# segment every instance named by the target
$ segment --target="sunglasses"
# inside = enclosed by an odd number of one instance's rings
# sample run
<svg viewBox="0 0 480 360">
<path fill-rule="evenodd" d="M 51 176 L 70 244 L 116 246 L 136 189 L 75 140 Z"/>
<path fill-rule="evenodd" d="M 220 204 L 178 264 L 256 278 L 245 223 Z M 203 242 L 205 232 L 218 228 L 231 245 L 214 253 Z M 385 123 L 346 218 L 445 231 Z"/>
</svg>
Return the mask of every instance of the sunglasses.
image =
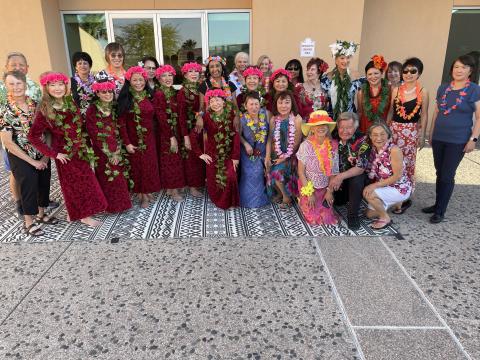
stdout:
<svg viewBox="0 0 480 360">
<path fill-rule="evenodd" d="M 417 74 L 418 70 L 414 68 L 410 69 L 405 69 L 403 70 L 403 74 L 409 74 L 407 73 L 413 74 L 411 75 Z"/>
<path fill-rule="evenodd" d="M 111 90 L 102 90 L 98 91 L 99 93 L 104 95 L 109 94 L 111 94 L 115 91 Z"/>
<path fill-rule="evenodd" d="M 291 71 L 298 71 L 299 69 L 299 67 L 292 66 L 287 68 L 286 69 L 286 70 Z"/>
</svg>

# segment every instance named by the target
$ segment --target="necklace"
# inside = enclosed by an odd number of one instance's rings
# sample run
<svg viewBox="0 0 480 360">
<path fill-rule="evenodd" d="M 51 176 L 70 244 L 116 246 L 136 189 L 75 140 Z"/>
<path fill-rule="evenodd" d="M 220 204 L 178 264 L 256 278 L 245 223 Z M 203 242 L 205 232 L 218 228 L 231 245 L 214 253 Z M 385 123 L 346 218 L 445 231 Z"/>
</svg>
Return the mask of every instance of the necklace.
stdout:
<svg viewBox="0 0 480 360">
<path fill-rule="evenodd" d="M 334 107 L 334 119 L 336 119 L 340 113 L 348 110 L 349 104 L 351 100 L 350 93 L 351 83 L 351 79 L 347 71 L 344 73 L 342 78 L 338 69 L 336 67 L 333 71 L 333 81 L 335 82 L 337 89 L 337 99 L 336 103 Z"/>
<path fill-rule="evenodd" d="M 327 176 L 331 176 L 333 164 L 332 149 L 332 145 L 329 139 L 325 138 L 322 144 L 318 144 L 317 140 L 308 140 L 311 144 L 314 150 L 323 174 Z"/>
<path fill-rule="evenodd" d="M 455 100 L 454 104 L 452 105 L 453 106 L 447 107 L 447 95 L 452 91 L 454 84 L 453 80 L 445 91 L 441 98 L 441 102 L 439 105 L 440 110 L 442 111 L 444 115 L 448 115 L 452 110 L 456 110 L 461 103 L 463 102 L 464 98 L 467 94 L 467 92 L 466 92 L 470 85 L 470 80 L 467 80 L 466 84 L 465 84 L 464 88 L 459 91 L 459 95 Z"/>
<path fill-rule="evenodd" d="M 289 158 L 293 153 L 294 144 L 295 140 L 295 126 L 294 117 L 291 112 L 288 119 L 288 140 L 287 151 L 283 152 L 281 148 L 281 133 L 280 128 L 282 121 L 279 116 L 275 116 L 274 144 L 274 149 L 278 157 L 278 158 L 282 159 Z"/>
<path fill-rule="evenodd" d="M 422 103 L 421 88 L 417 82 L 414 89 L 416 92 L 416 105 L 412 111 L 407 115 L 405 107 L 403 104 L 405 103 L 405 93 L 406 93 L 404 84 L 400 86 L 397 96 L 395 99 L 395 104 L 396 112 L 398 116 L 405 120 L 410 120 L 417 114 L 421 107 Z"/>
<path fill-rule="evenodd" d="M 146 90 L 141 91 L 140 93 L 136 92 L 130 87 L 130 92 L 132 95 L 134 100 L 133 103 L 133 109 L 136 132 L 138 140 L 138 148 L 141 152 L 147 149 L 147 147 L 144 140 L 147 130 L 146 128 L 142 126 L 142 116 L 141 110 L 139 105 L 147 96 Z"/>
<path fill-rule="evenodd" d="M 380 97 L 380 102 L 375 112 L 374 110 L 371 101 L 372 96 L 371 93 L 371 88 L 369 82 L 366 82 L 363 86 L 362 90 L 363 96 L 363 105 L 365 110 L 365 114 L 367 118 L 370 122 L 374 122 L 382 119 L 384 113 L 386 109 L 388 103 L 389 93 L 389 88 L 387 84 L 387 80 L 382 79 L 378 93 L 374 98 Z"/>
<path fill-rule="evenodd" d="M 411 89 L 409 90 L 403 90 L 404 95 L 405 94 L 410 94 L 416 91 L 417 86 L 416 85 Z M 404 85 L 403 86 L 402 84 L 403 89 L 405 89 L 405 87 L 403 87 Z"/>
<path fill-rule="evenodd" d="M 214 138 L 216 145 L 217 160 L 215 165 L 216 169 L 216 183 L 220 188 L 225 189 L 227 182 L 226 167 L 225 162 L 230 155 L 235 132 L 231 127 L 231 106 L 228 101 L 223 111 L 219 114 L 215 113 L 211 113 L 211 117 L 217 126 L 218 129 L 213 138 Z"/>
</svg>

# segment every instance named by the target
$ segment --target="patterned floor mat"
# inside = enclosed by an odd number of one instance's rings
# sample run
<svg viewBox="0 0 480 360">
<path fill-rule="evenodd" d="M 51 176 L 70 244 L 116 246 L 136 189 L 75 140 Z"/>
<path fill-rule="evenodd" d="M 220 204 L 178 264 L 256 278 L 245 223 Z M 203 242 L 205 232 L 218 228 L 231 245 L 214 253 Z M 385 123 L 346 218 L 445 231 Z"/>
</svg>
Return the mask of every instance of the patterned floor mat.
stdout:
<svg viewBox="0 0 480 360">
<path fill-rule="evenodd" d="M 342 220 L 338 225 L 320 225 L 312 226 L 306 223 L 297 205 L 285 210 L 280 208 L 275 204 L 256 209 L 236 208 L 225 211 L 218 208 L 205 196 L 197 198 L 188 194 L 182 203 L 176 203 L 163 192 L 156 195 L 155 202 L 146 209 L 141 209 L 136 201 L 132 210 L 116 215 L 99 214 L 95 218 L 103 222 L 99 228 L 91 228 L 79 222 L 70 223 L 66 221 L 66 210 L 63 203 L 51 213 L 61 220 L 56 226 L 43 226 L 46 235 L 39 237 L 32 237 L 25 234 L 22 227 L 23 222 L 16 216 L 8 187 L 8 178 L 2 168 L 0 181 L 1 207 L 0 242 L 37 242 L 60 241 L 91 241 L 106 240 L 117 237 L 121 238 L 142 239 L 182 237 L 229 237 L 248 236 L 252 237 L 299 236 L 366 236 L 399 235 L 398 231 L 391 226 L 376 232 L 368 226 L 372 221 L 362 217 L 360 230 L 355 231 L 349 230 L 345 222 L 346 214 L 345 207 L 336 208 Z M 52 180 L 51 199 L 61 201 L 62 197 L 55 171 L 52 172 Z"/>
</svg>

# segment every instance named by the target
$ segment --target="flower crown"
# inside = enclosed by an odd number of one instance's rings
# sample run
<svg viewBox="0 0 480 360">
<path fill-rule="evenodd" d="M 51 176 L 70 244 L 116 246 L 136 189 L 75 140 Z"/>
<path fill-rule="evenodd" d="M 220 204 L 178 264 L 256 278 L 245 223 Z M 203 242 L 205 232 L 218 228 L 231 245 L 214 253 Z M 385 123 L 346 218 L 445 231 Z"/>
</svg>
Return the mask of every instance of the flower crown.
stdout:
<svg viewBox="0 0 480 360">
<path fill-rule="evenodd" d="M 289 82 L 291 79 L 291 75 L 289 72 L 282 68 L 278 68 L 280 69 L 275 70 L 270 77 L 272 82 L 279 76 L 282 75 L 286 76 Z"/>
<path fill-rule="evenodd" d="M 214 97 L 220 97 L 224 99 L 227 97 L 226 93 L 221 89 L 215 89 L 213 90 L 208 90 L 205 95 L 205 102 L 207 106 L 208 106 L 210 99 Z"/>
<path fill-rule="evenodd" d="M 148 76 L 146 70 L 142 68 L 144 67 L 138 66 L 133 66 L 129 68 L 125 74 L 125 79 L 129 81 L 130 81 L 131 78 L 133 74 L 137 73 L 141 74 L 144 78 L 145 79 L 147 79 Z"/>
<path fill-rule="evenodd" d="M 200 73 L 202 70 L 202 66 L 199 64 L 195 62 L 190 62 L 184 64 L 181 69 L 183 75 L 184 74 L 192 70 Z"/>
<path fill-rule="evenodd" d="M 67 76 L 62 73 L 56 72 L 50 72 L 46 74 L 45 74 L 40 77 L 40 82 L 42 86 L 46 86 L 48 83 L 59 82 L 63 82 L 64 84 L 68 84 L 69 80 Z"/>
<path fill-rule="evenodd" d="M 92 87 L 91 87 L 94 92 L 102 91 L 115 90 L 116 86 L 115 82 L 110 80 L 106 81 L 100 82 L 97 82 L 97 81 L 93 83 Z"/>
<path fill-rule="evenodd" d="M 160 77 L 163 73 L 170 73 L 174 76 L 176 75 L 176 71 L 175 70 L 171 65 L 167 64 L 166 65 L 160 66 L 160 67 L 156 69 L 155 74 L 156 77 Z"/>
<path fill-rule="evenodd" d="M 343 55 L 349 57 L 353 56 L 357 50 L 359 45 L 353 42 L 344 41 L 340 40 L 336 40 L 336 42 L 330 45 L 329 46 L 331 50 L 332 54 L 333 57 L 337 57 Z"/>
<path fill-rule="evenodd" d="M 375 65 L 373 66 L 382 72 L 384 72 L 388 65 L 385 61 L 384 57 L 381 55 L 373 55 L 371 59 Z"/>
<path fill-rule="evenodd" d="M 243 74 L 242 74 L 245 79 L 249 76 L 258 76 L 260 80 L 263 78 L 263 74 L 261 71 L 261 70 L 254 66 L 249 67 L 243 71 Z"/>
<path fill-rule="evenodd" d="M 204 65 L 208 65 L 211 61 L 217 61 L 224 65 L 225 67 L 226 63 L 226 59 L 220 56 L 209 56 L 208 58 L 204 60 Z"/>
</svg>

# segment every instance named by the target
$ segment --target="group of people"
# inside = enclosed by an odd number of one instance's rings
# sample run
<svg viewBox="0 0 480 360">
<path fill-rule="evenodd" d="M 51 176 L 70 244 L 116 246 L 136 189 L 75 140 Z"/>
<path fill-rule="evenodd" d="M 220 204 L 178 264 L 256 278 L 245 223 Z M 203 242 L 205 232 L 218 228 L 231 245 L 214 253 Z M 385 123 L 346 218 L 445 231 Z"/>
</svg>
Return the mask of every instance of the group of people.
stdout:
<svg viewBox="0 0 480 360">
<path fill-rule="evenodd" d="M 132 208 L 131 194 L 136 194 L 141 208 L 147 208 L 157 192 L 164 189 L 173 201 L 181 202 L 186 195 L 201 196 L 204 186 L 212 202 L 220 208 L 265 206 L 274 201 L 284 210 L 297 201 L 306 221 L 312 224 L 335 224 L 339 221 L 333 205 L 348 205 L 348 227 L 359 229 L 359 211 L 362 198 L 368 203 L 367 216 L 373 219 L 372 228 L 381 230 L 392 222 L 387 210 L 400 214 L 408 209 L 415 186 L 415 161 L 417 150 L 424 145 L 428 120 L 429 93 L 419 81 L 424 66 L 418 57 L 388 64 L 381 55 L 374 55 L 365 68 L 365 77 L 350 70 L 349 64 L 359 45 L 352 42 L 338 41 L 330 46 L 336 64 L 332 71 L 323 59 L 313 58 L 308 62 L 305 81 L 301 62 L 292 58 L 284 68 L 275 69 L 269 56 L 261 56 L 256 65 L 249 65 L 249 54 L 239 52 L 235 57 L 235 69 L 228 75 L 225 58 L 210 55 L 203 65 L 189 61 L 181 67 L 182 87 L 173 86 L 177 71 L 170 65 L 160 65 L 154 57 L 146 56 L 135 66 L 124 69 L 125 51 L 120 43 L 109 43 L 105 50 L 106 68 L 94 76 L 91 72 L 92 60 L 88 53 L 80 52 L 73 54 L 74 75 L 71 79 L 59 72 L 45 72 L 40 77 L 41 88 L 29 78 L 27 61 L 21 53 L 9 53 L 0 90 L 0 122 L 1 138 L 16 185 L 27 233 L 35 237 L 43 234 L 40 224 L 56 224 L 58 220 L 44 212 L 49 203 L 51 169 L 50 158 L 55 160 L 69 221 L 80 221 L 93 227 L 100 223 L 92 217 L 99 212 L 116 213 Z M 476 58 L 463 54 L 451 66 L 451 83 L 439 86 L 429 135 L 437 176 L 435 204 L 424 209 L 433 224 L 442 221 L 453 190 L 455 172 L 464 154 L 473 150 L 480 132 L 480 88 L 471 78 L 477 74 Z"/>
</svg>

